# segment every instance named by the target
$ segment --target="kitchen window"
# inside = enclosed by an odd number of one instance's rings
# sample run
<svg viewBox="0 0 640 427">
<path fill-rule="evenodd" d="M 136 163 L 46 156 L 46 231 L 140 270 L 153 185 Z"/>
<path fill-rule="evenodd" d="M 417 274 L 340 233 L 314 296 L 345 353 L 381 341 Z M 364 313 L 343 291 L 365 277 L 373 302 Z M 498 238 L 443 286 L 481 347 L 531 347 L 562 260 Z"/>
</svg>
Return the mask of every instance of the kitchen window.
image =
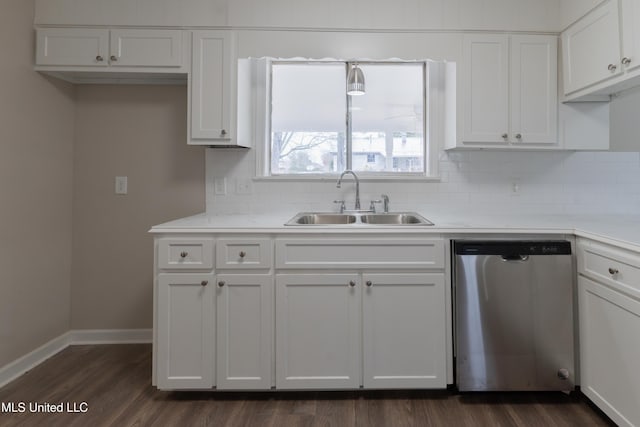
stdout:
<svg viewBox="0 0 640 427">
<path fill-rule="evenodd" d="M 427 178 L 435 176 L 434 147 L 430 146 L 430 129 L 428 115 L 429 95 L 429 61 L 397 61 L 357 62 L 365 77 L 365 94 L 357 96 L 346 95 L 347 74 L 353 63 L 344 61 L 274 60 L 263 61 L 265 71 L 263 112 L 257 114 L 257 135 L 264 135 L 263 149 L 258 162 L 258 175 L 264 177 L 309 179 L 335 176 L 350 168 L 365 178 Z M 263 130 L 258 117 L 265 117 Z"/>
</svg>

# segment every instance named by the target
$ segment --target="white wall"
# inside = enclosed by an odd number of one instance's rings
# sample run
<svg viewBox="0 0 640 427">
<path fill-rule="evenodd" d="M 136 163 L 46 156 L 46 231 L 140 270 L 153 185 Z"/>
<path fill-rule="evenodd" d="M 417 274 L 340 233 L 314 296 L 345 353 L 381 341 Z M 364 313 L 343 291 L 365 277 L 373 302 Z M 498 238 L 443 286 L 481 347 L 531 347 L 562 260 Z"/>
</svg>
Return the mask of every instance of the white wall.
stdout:
<svg viewBox="0 0 640 427">
<path fill-rule="evenodd" d="M 611 145 L 611 149 L 617 151 L 640 151 L 640 122 L 638 113 L 640 110 L 640 88 L 636 88 L 621 94 L 613 98 L 610 104 L 610 129 L 611 133 L 610 137 Z"/>
<path fill-rule="evenodd" d="M 560 29 L 563 30 L 587 13 L 605 0 L 560 0 Z"/>
<path fill-rule="evenodd" d="M 33 0 L 5 0 L 0 5 L 0 51 L 3 57 L 0 67 L 0 367 L 44 344 L 68 330 L 70 325 L 71 242 L 72 229 L 72 171 L 74 111 L 74 87 L 59 81 L 49 79 L 33 71 L 34 34 L 32 30 Z"/>
<path fill-rule="evenodd" d="M 458 30 L 463 29 L 527 31 L 558 31 L 560 27 L 560 0 L 368 0 L 329 0 L 319 1 L 297 0 L 183 0 L 178 2 L 170 0 L 37 0 L 36 24 L 100 25 L 150 25 L 264 27 L 367 29 L 413 29 Z"/>
</svg>

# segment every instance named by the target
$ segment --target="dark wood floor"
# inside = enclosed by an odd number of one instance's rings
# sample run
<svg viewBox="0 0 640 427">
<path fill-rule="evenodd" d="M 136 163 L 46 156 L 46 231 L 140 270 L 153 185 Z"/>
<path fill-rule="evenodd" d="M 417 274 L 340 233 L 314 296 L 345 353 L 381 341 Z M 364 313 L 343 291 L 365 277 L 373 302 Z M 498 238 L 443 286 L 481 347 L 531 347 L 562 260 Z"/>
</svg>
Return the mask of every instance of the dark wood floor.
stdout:
<svg viewBox="0 0 640 427">
<path fill-rule="evenodd" d="M 561 393 L 512 393 L 457 394 L 445 391 L 385 392 L 225 393 L 215 392 L 161 392 L 150 385 L 151 361 L 151 345 L 71 346 L 0 390 L 0 402 L 23 402 L 27 405 L 25 413 L 0 413 L 0 426 L 215 426 L 339 426 L 577 426 L 610 426 L 615 425 L 595 409 L 579 394 L 568 396 Z M 30 413 L 28 404 L 32 402 L 57 404 L 68 403 L 80 411 L 82 402 L 87 402 L 87 411 L 83 413 Z"/>
</svg>

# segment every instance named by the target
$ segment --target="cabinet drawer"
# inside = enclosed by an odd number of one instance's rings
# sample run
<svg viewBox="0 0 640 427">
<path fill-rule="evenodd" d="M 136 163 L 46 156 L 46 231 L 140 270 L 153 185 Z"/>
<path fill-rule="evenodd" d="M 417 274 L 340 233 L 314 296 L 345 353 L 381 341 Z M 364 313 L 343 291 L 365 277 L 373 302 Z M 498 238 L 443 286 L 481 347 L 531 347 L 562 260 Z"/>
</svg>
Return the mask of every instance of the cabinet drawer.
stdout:
<svg viewBox="0 0 640 427">
<path fill-rule="evenodd" d="M 359 238 L 339 239 L 276 239 L 276 268 L 290 269 L 315 268 L 401 268 L 440 269 L 444 268 L 445 251 L 443 239 L 367 239 Z"/>
<path fill-rule="evenodd" d="M 581 240 L 578 245 L 578 270 L 580 274 L 591 278 L 640 299 L 640 254 L 610 246 L 589 241 Z"/>
<path fill-rule="evenodd" d="M 216 261 L 216 268 L 221 269 L 267 269 L 272 267 L 272 256 L 271 239 L 230 239 L 222 238 L 217 240 Z"/>
<path fill-rule="evenodd" d="M 213 266 L 213 239 L 207 239 L 203 238 L 197 239 L 186 239 L 164 238 L 159 240 L 158 245 L 158 268 L 163 269 L 211 269 Z"/>
</svg>

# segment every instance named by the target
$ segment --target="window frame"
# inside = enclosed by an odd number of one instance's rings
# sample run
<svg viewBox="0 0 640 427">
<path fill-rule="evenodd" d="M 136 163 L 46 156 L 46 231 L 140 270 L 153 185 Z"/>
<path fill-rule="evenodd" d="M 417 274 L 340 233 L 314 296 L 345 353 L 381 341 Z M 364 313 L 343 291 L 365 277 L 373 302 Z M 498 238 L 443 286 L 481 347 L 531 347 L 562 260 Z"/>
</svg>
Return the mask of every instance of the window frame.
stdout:
<svg viewBox="0 0 640 427">
<path fill-rule="evenodd" d="M 254 80 L 254 92 L 252 99 L 254 106 L 254 135 L 256 139 L 256 169 L 255 180 L 276 181 L 334 181 L 342 172 L 330 173 L 271 174 L 271 118 L 272 110 L 271 97 L 273 64 L 311 64 L 324 63 L 345 64 L 345 84 L 349 65 L 356 63 L 360 65 L 371 64 L 390 64 L 394 65 L 406 63 L 422 64 L 423 72 L 422 98 L 423 104 L 423 158 L 424 172 L 415 172 L 355 171 L 361 179 L 367 181 L 441 181 L 437 160 L 439 148 L 435 141 L 441 139 L 441 126 L 437 121 L 440 117 L 436 107 L 445 108 L 441 103 L 439 91 L 432 90 L 433 76 L 439 74 L 439 70 L 429 67 L 434 61 L 426 60 L 354 60 L 350 61 L 331 59 L 314 60 L 310 59 L 289 59 L 261 58 L 256 61 Z M 345 116 L 347 170 L 352 164 L 352 142 L 351 119 Z M 345 90 L 347 116 L 350 116 L 351 96 L 347 95 Z"/>
</svg>

